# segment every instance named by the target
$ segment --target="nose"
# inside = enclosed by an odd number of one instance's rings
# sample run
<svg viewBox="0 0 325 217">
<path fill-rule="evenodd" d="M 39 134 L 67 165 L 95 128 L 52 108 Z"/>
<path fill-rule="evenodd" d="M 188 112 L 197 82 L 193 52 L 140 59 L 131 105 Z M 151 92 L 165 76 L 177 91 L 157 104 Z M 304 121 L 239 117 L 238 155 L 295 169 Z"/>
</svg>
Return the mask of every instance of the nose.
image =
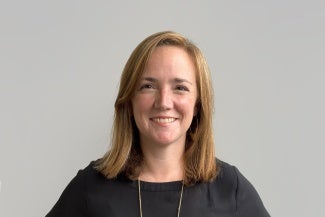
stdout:
<svg viewBox="0 0 325 217">
<path fill-rule="evenodd" d="M 155 108 L 163 110 L 166 110 L 171 109 L 173 104 L 172 99 L 172 94 L 170 90 L 166 89 L 162 89 L 157 92 L 155 102 Z"/>
</svg>

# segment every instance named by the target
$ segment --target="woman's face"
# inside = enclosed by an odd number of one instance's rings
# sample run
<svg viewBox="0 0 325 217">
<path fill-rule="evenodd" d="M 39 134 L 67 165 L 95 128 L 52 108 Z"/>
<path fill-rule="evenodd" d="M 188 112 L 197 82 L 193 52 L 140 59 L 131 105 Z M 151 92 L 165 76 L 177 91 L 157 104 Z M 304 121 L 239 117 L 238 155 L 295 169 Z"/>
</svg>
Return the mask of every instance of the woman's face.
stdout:
<svg viewBox="0 0 325 217">
<path fill-rule="evenodd" d="M 140 134 L 140 139 L 141 145 L 165 145 L 173 144 L 185 146 L 186 133 L 189 128 L 195 113 L 195 107 L 197 96 L 196 78 L 195 73 L 195 68 L 192 60 L 185 50 L 174 46 L 162 46 L 156 48 L 150 57 L 146 65 L 142 76 L 132 99 L 132 109 L 134 118 Z"/>
</svg>

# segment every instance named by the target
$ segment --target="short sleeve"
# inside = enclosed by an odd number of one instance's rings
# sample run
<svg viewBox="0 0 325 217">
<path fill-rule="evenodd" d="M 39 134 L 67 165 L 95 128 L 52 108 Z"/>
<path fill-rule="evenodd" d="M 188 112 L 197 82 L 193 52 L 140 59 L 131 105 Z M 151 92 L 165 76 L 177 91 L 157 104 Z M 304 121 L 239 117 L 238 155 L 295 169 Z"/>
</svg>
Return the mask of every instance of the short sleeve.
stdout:
<svg viewBox="0 0 325 217">
<path fill-rule="evenodd" d="M 239 171 L 235 166 L 234 168 L 237 175 L 237 179 L 236 200 L 236 216 L 239 217 L 271 217 L 265 208 L 261 199 L 257 192 L 253 186 Z"/>
<path fill-rule="evenodd" d="M 47 217 L 82 217 L 86 216 L 86 208 L 85 185 L 85 178 L 81 169 L 77 174 L 71 181 L 64 190 L 59 199 L 52 209 L 51 210 L 46 216 Z"/>
</svg>

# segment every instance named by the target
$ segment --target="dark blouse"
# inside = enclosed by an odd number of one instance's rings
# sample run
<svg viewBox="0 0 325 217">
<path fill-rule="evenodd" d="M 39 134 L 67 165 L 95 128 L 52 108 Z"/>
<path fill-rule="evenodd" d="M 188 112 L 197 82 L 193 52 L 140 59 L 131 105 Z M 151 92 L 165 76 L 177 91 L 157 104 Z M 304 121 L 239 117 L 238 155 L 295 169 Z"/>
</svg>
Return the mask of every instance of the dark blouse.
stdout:
<svg viewBox="0 0 325 217">
<path fill-rule="evenodd" d="M 58 201 L 46 217 L 139 217 L 138 182 L 130 180 L 122 174 L 114 179 L 107 179 L 100 173 L 93 168 L 94 163 L 90 163 L 85 169 L 79 171 L 63 192 Z M 193 186 L 188 187 L 184 187 L 180 216 L 185 217 L 266 217 L 270 216 L 266 210 L 257 192 L 247 179 L 239 172 L 237 168 L 224 162 L 220 162 L 220 172 L 217 178 L 211 183 L 199 183 Z M 141 182 L 141 193 L 143 217 L 176 217 L 180 194 L 182 185 L 180 181 L 160 183 Z"/>
</svg>

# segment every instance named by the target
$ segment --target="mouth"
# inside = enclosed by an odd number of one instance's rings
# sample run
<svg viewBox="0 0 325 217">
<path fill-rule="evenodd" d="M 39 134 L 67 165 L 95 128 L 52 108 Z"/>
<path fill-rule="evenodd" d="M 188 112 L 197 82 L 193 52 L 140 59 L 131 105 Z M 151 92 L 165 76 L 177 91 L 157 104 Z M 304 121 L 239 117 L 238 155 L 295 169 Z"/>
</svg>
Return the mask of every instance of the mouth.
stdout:
<svg viewBox="0 0 325 217">
<path fill-rule="evenodd" d="M 152 121 L 158 123 L 171 123 L 177 120 L 177 118 L 169 117 L 164 118 L 162 117 L 159 117 L 155 118 L 151 118 Z"/>
</svg>

